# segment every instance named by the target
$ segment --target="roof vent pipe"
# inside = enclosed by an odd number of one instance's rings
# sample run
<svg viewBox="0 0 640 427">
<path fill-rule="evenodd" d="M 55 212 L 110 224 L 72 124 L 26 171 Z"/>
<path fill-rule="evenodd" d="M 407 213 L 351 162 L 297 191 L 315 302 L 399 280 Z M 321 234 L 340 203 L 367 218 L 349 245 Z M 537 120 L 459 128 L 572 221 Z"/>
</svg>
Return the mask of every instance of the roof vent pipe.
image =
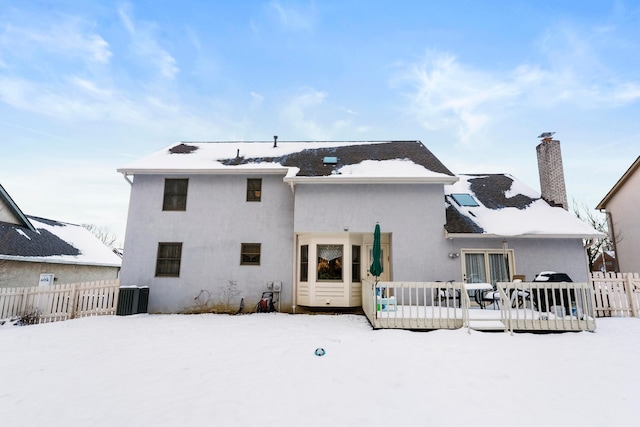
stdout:
<svg viewBox="0 0 640 427">
<path fill-rule="evenodd" d="M 274 138 L 274 143 L 273 148 L 277 148 L 277 142 L 278 136 L 276 135 L 272 138 Z"/>
</svg>

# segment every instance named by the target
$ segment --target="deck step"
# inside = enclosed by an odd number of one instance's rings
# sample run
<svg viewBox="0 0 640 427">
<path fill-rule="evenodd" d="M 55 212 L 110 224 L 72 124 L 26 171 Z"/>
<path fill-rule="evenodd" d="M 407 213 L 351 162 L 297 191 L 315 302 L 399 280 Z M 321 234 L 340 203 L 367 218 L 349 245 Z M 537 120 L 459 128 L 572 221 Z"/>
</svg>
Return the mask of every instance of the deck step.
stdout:
<svg viewBox="0 0 640 427">
<path fill-rule="evenodd" d="M 469 320 L 469 328 L 475 330 L 505 330 L 506 326 L 502 321 L 498 320 Z"/>
</svg>

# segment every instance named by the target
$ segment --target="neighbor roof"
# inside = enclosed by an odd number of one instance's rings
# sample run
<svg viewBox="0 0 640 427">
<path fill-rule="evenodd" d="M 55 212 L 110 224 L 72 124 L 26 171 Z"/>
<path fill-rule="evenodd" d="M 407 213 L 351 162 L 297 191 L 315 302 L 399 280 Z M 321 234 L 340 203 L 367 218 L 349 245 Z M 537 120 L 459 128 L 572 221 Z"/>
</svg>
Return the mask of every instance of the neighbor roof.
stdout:
<svg viewBox="0 0 640 427">
<path fill-rule="evenodd" d="M 125 174 L 146 174 L 251 173 L 272 173 L 286 175 L 285 182 L 432 182 L 451 183 L 457 180 L 454 174 L 448 169 L 419 141 L 310 141 L 304 142 L 278 141 L 276 147 L 273 142 L 185 142 L 173 145 L 117 170 Z M 336 158 L 327 163 L 326 158 Z"/>
<path fill-rule="evenodd" d="M 506 237 L 595 238 L 604 236 L 561 207 L 552 207 L 541 198 L 540 194 L 509 174 L 461 174 L 458 182 L 451 185 L 445 185 L 446 223 L 445 228 L 449 237 L 485 237 L 489 236 Z M 477 201 L 478 206 L 461 206 L 453 199 L 452 194 L 468 194 Z"/>
<path fill-rule="evenodd" d="M 122 260 L 98 239 L 82 226 L 32 216 L 28 216 L 29 221 L 33 224 L 34 230 L 27 227 L 11 223 L 0 222 L 0 259 L 35 262 L 119 267 Z"/>
<path fill-rule="evenodd" d="M 0 185 L 0 210 L 4 205 L 9 209 L 11 213 L 22 225 L 31 230 L 35 232 L 35 229 L 26 216 L 20 209 L 2 185 Z"/>
<path fill-rule="evenodd" d="M 640 155 L 623 175 L 616 183 L 603 199 L 597 206 L 596 209 L 601 210 L 606 209 L 606 206 L 612 197 L 623 187 L 626 182 L 640 166 Z"/>
</svg>

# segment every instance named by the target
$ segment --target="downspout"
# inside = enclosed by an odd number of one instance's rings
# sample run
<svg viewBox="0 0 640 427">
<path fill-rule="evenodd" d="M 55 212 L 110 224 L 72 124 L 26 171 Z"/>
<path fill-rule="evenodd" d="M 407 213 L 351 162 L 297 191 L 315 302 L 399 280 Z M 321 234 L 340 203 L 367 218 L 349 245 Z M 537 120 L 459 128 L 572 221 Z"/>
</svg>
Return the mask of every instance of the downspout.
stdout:
<svg viewBox="0 0 640 427">
<path fill-rule="evenodd" d="M 614 260 L 614 271 L 619 272 L 618 256 L 617 245 L 617 239 L 616 234 L 614 228 L 614 224 L 611 213 L 605 210 L 605 213 L 608 225 L 609 233 L 609 237 L 611 238 L 614 250 L 615 259 Z"/>
<path fill-rule="evenodd" d="M 294 315 L 296 311 L 297 297 L 297 258 L 298 238 L 297 234 L 294 234 L 293 245 L 293 267 L 292 272 L 293 270 L 292 285 L 292 311 Z"/>
<path fill-rule="evenodd" d="M 292 311 L 294 315 L 296 311 L 297 299 L 297 293 L 298 261 L 298 255 L 297 251 L 298 247 L 298 236 L 295 232 L 295 226 L 293 231 L 294 235 L 292 252 L 293 256 L 292 281 Z M 295 222 L 295 185 L 291 181 L 290 186 L 293 196 L 293 204 L 294 208 L 293 210 L 294 224 Z"/>
</svg>

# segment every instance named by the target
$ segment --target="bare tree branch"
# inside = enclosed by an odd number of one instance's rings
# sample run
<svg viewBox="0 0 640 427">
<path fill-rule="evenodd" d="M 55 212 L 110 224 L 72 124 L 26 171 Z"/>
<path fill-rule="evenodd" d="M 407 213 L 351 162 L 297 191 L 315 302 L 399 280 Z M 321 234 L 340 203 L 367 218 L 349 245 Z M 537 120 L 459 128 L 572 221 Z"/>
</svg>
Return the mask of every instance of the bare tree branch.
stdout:
<svg viewBox="0 0 640 427">
<path fill-rule="evenodd" d="M 117 237 L 115 233 L 111 232 L 108 228 L 104 227 L 100 227 L 94 224 L 82 224 L 82 228 L 83 227 L 89 231 L 97 238 L 107 246 L 111 248 L 115 248 L 115 242 L 117 241 Z"/>
</svg>

